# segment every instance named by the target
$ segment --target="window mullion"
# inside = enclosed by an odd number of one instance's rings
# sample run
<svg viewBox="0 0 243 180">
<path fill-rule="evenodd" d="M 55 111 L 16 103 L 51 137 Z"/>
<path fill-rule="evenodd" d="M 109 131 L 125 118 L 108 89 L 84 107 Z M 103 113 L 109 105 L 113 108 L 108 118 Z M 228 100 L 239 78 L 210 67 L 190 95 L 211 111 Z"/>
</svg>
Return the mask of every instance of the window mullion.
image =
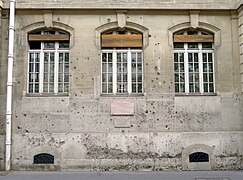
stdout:
<svg viewBox="0 0 243 180">
<path fill-rule="evenodd" d="M 112 62 L 113 66 L 112 64 L 113 72 L 113 86 L 112 84 L 113 90 L 113 94 L 116 94 L 117 92 L 117 54 L 115 50 L 113 52 Z"/>
<path fill-rule="evenodd" d="M 202 53 L 203 55 L 202 49 L 202 45 L 200 42 L 199 47 L 199 81 L 200 89 L 200 93 L 204 93 L 203 76 L 203 57 Z"/>
<path fill-rule="evenodd" d="M 42 94 L 43 92 L 44 77 L 44 54 L 43 50 L 41 50 L 40 55 L 40 78 L 39 76 L 40 80 L 39 84 L 40 82 L 39 87 L 40 85 L 39 93 Z"/>
<path fill-rule="evenodd" d="M 58 64 L 59 60 L 58 52 L 59 51 L 55 50 L 54 59 L 54 93 L 57 94 L 58 92 L 58 66 L 59 62 Z"/>
<path fill-rule="evenodd" d="M 186 42 L 185 44 L 185 48 L 184 57 L 184 61 L 185 65 L 184 63 L 185 75 L 185 93 L 189 93 L 189 69 L 188 65 L 189 67 L 188 60 L 188 47 Z"/>
<path fill-rule="evenodd" d="M 132 82 L 131 67 L 131 52 L 132 51 L 128 50 L 128 54 L 127 65 L 127 79 L 128 77 L 127 81 L 128 85 L 127 83 L 128 90 L 128 94 L 131 94 L 132 92 Z"/>
</svg>

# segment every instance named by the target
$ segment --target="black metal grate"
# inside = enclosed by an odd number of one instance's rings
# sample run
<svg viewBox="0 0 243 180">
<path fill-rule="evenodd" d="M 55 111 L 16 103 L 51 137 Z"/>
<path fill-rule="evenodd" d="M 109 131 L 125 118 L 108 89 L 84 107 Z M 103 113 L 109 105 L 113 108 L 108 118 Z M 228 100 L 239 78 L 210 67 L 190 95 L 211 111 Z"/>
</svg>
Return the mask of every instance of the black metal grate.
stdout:
<svg viewBox="0 0 243 180">
<path fill-rule="evenodd" d="M 44 153 L 40 153 L 42 154 L 38 154 L 34 156 L 34 164 L 54 164 L 54 156 L 50 154 Z"/>
<path fill-rule="evenodd" d="M 201 152 L 197 152 L 195 153 L 194 153 L 190 155 L 189 156 L 189 162 L 209 162 L 209 155 L 205 153 Z"/>
</svg>

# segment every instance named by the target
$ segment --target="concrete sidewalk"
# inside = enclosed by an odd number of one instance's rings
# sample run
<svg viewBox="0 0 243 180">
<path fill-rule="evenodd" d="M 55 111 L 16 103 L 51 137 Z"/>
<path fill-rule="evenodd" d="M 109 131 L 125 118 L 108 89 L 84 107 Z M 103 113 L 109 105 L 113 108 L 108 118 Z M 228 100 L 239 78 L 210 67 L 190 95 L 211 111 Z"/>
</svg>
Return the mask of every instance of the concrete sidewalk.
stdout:
<svg viewBox="0 0 243 180">
<path fill-rule="evenodd" d="M 243 171 L 200 171 L 166 172 L 31 172 L 27 172 L 23 171 L 19 172 L 13 171 L 15 172 L 0 172 L 0 180 L 243 180 Z"/>
</svg>

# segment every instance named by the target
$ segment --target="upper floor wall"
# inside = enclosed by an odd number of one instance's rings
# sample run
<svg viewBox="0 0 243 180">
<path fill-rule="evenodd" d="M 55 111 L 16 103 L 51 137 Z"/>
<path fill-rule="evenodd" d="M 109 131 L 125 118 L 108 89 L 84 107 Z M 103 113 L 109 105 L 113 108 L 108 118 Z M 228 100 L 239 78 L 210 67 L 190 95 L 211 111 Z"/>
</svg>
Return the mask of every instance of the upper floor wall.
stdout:
<svg viewBox="0 0 243 180">
<path fill-rule="evenodd" d="M 113 0 L 56 0 L 44 0 L 40 1 L 26 0 L 18 0 L 16 6 L 17 8 L 22 9 L 34 9 L 53 8 L 51 9 L 59 8 L 76 9 L 80 8 L 87 9 L 216 9 L 220 10 L 224 9 L 237 9 L 242 3 L 243 5 L 243 0 L 185 0 L 132 0 L 134 1 L 126 0 L 119 0 L 121 1 Z M 8 9 L 9 5 L 9 0 L 3 0 L 3 7 Z"/>
</svg>

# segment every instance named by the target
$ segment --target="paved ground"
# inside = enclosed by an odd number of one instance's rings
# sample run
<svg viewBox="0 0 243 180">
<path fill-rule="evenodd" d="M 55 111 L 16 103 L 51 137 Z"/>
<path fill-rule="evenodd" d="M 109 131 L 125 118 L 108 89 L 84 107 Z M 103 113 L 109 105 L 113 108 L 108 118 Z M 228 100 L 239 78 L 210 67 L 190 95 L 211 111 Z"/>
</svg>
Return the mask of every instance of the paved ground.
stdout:
<svg viewBox="0 0 243 180">
<path fill-rule="evenodd" d="M 194 172 L 8 172 L 10 173 L 4 172 L 0 172 L 0 180 L 243 180 L 243 171 L 196 171 L 198 172 L 192 171 Z"/>
</svg>

